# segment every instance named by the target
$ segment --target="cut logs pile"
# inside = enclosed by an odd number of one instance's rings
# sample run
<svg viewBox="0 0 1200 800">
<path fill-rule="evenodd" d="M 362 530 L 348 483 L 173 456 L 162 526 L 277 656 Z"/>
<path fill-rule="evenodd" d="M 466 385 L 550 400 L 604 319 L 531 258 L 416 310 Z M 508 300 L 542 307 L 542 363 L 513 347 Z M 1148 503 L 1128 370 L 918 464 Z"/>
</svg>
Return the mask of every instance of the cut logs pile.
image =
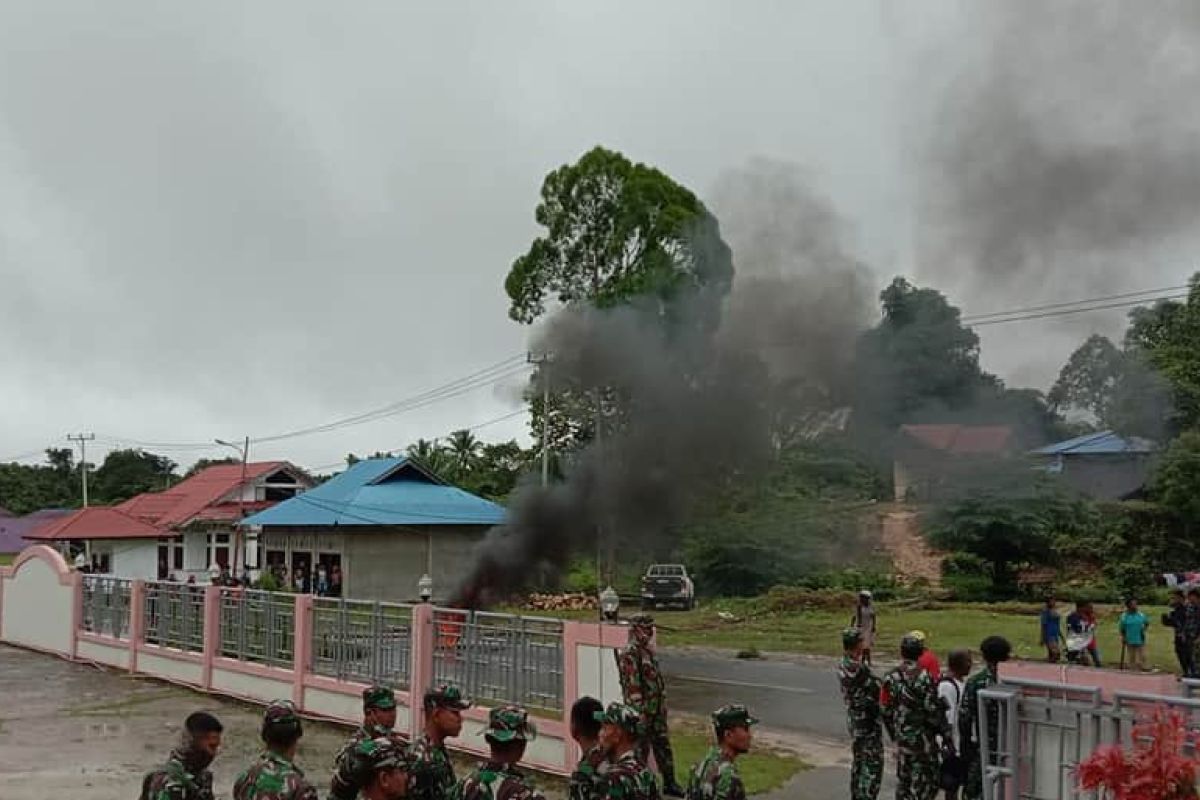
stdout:
<svg viewBox="0 0 1200 800">
<path fill-rule="evenodd" d="M 534 593 L 529 595 L 523 607 L 529 610 L 554 611 L 575 610 L 573 611 L 594 610 L 598 608 L 598 597 L 583 593 L 564 593 L 560 594 L 544 593 Z"/>
</svg>

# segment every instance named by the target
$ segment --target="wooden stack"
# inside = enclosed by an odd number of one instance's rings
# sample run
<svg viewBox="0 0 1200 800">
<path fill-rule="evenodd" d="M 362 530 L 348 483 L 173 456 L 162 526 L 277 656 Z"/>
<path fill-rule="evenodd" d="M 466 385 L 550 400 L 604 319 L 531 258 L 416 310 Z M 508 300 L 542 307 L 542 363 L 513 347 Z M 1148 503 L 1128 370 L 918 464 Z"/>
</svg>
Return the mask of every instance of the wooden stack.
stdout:
<svg viewBox="0 0 1200 800">
<path fill-rule="evenodd" d="M 550 611 L 571 611 L 594 610 L 598 608 L 598 599 L 588 594 L 578 593 L 550 594 L 546 593 L 534 593 L 529 595 L 524 605 L 527 610 Z"/>
</svg>

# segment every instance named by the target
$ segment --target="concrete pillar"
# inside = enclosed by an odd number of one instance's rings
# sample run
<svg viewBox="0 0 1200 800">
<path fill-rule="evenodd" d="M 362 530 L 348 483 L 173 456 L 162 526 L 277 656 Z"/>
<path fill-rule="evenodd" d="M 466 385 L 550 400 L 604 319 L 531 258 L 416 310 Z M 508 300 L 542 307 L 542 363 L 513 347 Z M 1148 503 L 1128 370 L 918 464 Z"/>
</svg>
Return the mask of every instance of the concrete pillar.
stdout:
<svg viewBox="0 0 1200 800">
<path fill-rule="evenodd" d="M 144 620 L 143 609 L 145 593 L 145 582 L 141 579 L 132 581 L 130 593 L 129 622 L 129 671 L 133 673 L 137 672 L 138 664 L 138 652 L 143 643 L 144 635 Z"/>
<path fill-rule="evenodd" d="M 206 691 L 211 690 L 214 661 L 220 649 L 220 611 L 221 587 L 209 585 L 204 587 L 204 643 L 202 657 L 202 667 L 201 686 Z"/>
<path fill-rule="evenodd" d="M 312 628 L 313 595 L 295 594 L 294 619 L 295 623 L 293 645 L 294 656 L 293 671 L 293 694 L 292 699 L 297 708 L 303 708 L 304 696 L 304 678 L 311 664 Z"/>
<path fill-rule="evenodd" d="M 433 607 L 429 604 L 419 604 L 413 608 L 412 618 L 410 679 L 409 684 L 410 710 L 410 737 L 415 738 L 424 729 L 424 715 L 423 698 L 426 691 L 432 686 L 434 674 L 433 658 L 436 639 L 433 621 Z"/>
</svg>

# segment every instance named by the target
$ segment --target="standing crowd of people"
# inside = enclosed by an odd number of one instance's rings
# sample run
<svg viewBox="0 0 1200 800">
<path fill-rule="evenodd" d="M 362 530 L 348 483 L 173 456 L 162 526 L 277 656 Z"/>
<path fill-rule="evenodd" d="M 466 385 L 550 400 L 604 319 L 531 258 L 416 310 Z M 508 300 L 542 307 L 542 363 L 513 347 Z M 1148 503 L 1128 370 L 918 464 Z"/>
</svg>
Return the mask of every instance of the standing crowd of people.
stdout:
<svg viewBox="0 0 1200 800">
<path fill-rule="evenodd" d="M 750 749 L 755 719 L 743 705 L 725 705 L 711 715 L 715 744 L 692 769 L 686 790 L 676 782 L 666 720 L 665 694 L 654 648 L 654 621 L 646 615 L 633 618 L 630 644 L 617 654 L 624 700 L 604 707 L 597 698 L 581 697 L 570 710 L 570 734 L 583 753 L 570 778 L 570 800 L 659 800 L 660 784 L 646 762 L 651 750 L 662 777 L 661 794 L 695 800 L 745 800 L 746 794 L 735 761 Z M 514 704 L 489 709 L 483 734 L 489 754 L 470 774 L 457 778 L 445 741 L 461 735 L 464 711 L 470 706 L 457 686 L 445 683 L 424 693 L 424 731 L 411 743 L 394 730 L 398 711 L 394 692 L 386 686 L 372 686 L 363 691 L 363 720 L 334 758 L 328 800 L 400 800 L 544 800 L 530 776 L 518 767 L 537 731 L 526 710 Z M 318 791 L 295 761 L 304 726 L 294 704 L 279 699 L 267 705 L 259 731 L 263 746 L 262 753 L 235 778 L 233 800 L 320 800 Z M 145 775 L 139 800 L 214 800 L 211 766 L 221 747 L 224 728 L 216 716 L 199 711 L 186 718 L 182 739 L 163 765 Z"/>
<path fill-rule="evenodd" d="M 943 790 L 948 800 L 979 800 L 982 796 L 981 744 L 984 732 L 992 743 L 998 735 L 998 716 L 990 713 L 987 720 L 979 720 L 979 691 L 998 682 L 998 665 L 1011 657 L 1011 644 L 1001 636 L 986 637 L 980 644 L 984 667 L 972 675 L 972 656 L 968 650 L 956 649 L 948 653 L 945 672 L 922 631 L 911 631 L 901 638 L 898 666 L 879 676 L 871 666 L 871 652 L 878 629 L 870 593 L 863 591 L 849 627 L 842 631 L 843 657 L 837 670 L 852 741 L 851 800 L 876 800 L 882 784 L 886 734 L 897 750 L 897 800 L 931 800 Z"/>
</svg>

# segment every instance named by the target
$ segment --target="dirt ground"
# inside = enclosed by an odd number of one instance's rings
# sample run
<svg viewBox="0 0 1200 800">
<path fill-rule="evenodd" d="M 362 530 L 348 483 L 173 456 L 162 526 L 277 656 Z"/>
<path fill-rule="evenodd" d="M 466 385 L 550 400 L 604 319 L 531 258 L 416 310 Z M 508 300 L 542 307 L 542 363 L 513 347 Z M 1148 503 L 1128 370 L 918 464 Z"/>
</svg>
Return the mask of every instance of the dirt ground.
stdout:
<svg viewBox="0 0 1200 800">
<path fill-rule="evenodd" d="M 236 774 L 255 758 L 259 748 L 257 730 L 262 717 L 260 707 L 211 696 L 181 687 L 0 645 L 0 788 L 2 800 L 40 800 L 47 797 L 85 797 L 91 800 L 134 800 L 139 795 L 143 773 L 164 759 L 179 737 L 183 719 L 194 710 L 208 710 L 225 724 L 224 746 L 213 767 L 216 796 L 228 799 Z M 297 761 L 324 797 L 328 789 L 333 757 L 350 731 L 345 727 L 316 721 L 307 723 Z M 551 797 L 561 797 L 561 782 L 546 778 L 538 781 Z M 469 760 L 458 762 L 460 774 L 471 768 Z"/>
</svg>

